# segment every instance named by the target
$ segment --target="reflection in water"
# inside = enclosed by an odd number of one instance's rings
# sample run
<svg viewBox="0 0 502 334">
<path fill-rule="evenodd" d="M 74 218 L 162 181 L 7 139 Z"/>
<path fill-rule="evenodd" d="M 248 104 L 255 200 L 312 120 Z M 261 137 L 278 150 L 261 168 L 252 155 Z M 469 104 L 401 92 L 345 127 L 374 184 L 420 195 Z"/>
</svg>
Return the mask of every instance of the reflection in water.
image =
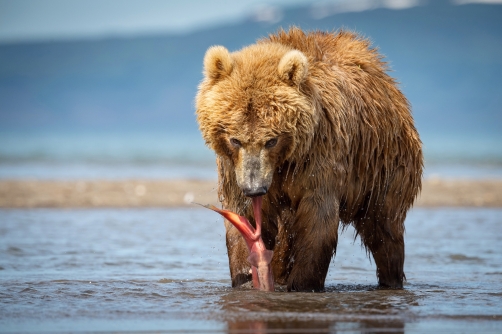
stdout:
<svg viewBox="0 0 502 334">
<path fill-rule="evenodd" d="M 259 334 L 272 333 L 344 333 L 350 332 L 361 333 L 404 333 L 404 323 L 401 321 L 388 320 L 384 321 L 372 320 L 362 320 L 357 322 L 341 321 L 304 320 L 306 321 L 282 319 L 284 320 L 266 321 L 255 321 L 257 320 L 228 322 L 228 333 L 255 333 Z"/>
<path fill-rule="evenodd" d="M 274 329 L 296 329 L 299 333 L 303 329 L 334 333 L 348 329 L 369 332 L 376 330 L 380 332 L 387 329 L 397 333 L 404 331 L 405 321 L 411 319 L 412 315 L 409 308 L 417 304 L 414 292 L 404 290 L 380 290 L 372 286 L 350 286 L 338 285 L 330 287 L 323 293 L 277 293 L 271 294 L 258 291 L 243 289 L 237 289 L 222 295 L 218 303 L 226 316 L 229 330 L 254 330 L 265 333 L 269 332 Z"/>
</svg>

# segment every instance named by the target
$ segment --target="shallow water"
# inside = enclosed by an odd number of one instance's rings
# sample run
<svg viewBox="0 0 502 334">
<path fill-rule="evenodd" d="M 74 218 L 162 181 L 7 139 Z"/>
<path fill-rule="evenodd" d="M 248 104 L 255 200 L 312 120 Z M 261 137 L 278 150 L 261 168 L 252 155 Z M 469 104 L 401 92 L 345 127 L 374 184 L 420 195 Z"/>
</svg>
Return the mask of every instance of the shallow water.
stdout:
<svg viewBox="0 0 502 334">
<path fill-rule="evenodd" d="M 409 213 L 407 221 L 405 270 L 407 279 L 404 290 L 377 290 L 375 268 L 361 248 L 358 240 L 353 241 L 353 230 L 349 229 L 341 234 L 337 255 L 331 265 L 324 293 L 267 293 L 251 290 L 230 288 L 223 227 L 220 216 L 207 210 L 195 208 L 191 209 L 103 209 L 81 210 L 48 209 L 26 210 L 0 210 L 0 332 L 135 331 L 178 332 L 184 330 L 191 332 L 269 333 L 274 332 L 428 332 L 502 332 L 502 209 L 415 209 Z"/>
</svg>

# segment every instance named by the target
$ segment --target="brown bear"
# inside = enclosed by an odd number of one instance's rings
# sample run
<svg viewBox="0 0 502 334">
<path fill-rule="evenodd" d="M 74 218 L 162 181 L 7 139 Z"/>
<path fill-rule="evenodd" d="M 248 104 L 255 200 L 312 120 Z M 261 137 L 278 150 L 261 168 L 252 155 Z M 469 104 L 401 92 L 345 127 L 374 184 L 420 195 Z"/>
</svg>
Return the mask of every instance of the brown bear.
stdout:
<svg viewBox="0 0 502 334">
<path fill-rule="evenodd" d="M 204 75 L 196 99 L 196 115 L 205 142 L 217 155 L 220 200 L 225 208 L 246 217 L 254 225 L 251 197 L 263 196 L 261 211 L 263 218 L 262 236 L 268 250 L 274 250 L 271 265 L 276 283 L 287 285 L 288 291 L 322 291 L 330 262 L 336 251 L 339 226 L 352 225 L 376 263 L 378 282 L 381 287 L 402 288 L 404 276 L 404 222 L 407 212 L 421 188 L 423 160 L 420 138 L 415 128 L 408 101 L 397 87 L 396 81 L 386 73 L 388 69 L 381 55 L 371 46 L 369 41 L 351 32 L 339 31 L 335 33 L 315 32 L 305 33 L 296 27 L 278 33 L 233 53 L 221 46 L 209 47 L 204 59 Z M 247 248 L 243 238 L 234 226 L 225 221 L 230 271 L 233 286 L 239 286 L 251 279 Z"/>
</svg>

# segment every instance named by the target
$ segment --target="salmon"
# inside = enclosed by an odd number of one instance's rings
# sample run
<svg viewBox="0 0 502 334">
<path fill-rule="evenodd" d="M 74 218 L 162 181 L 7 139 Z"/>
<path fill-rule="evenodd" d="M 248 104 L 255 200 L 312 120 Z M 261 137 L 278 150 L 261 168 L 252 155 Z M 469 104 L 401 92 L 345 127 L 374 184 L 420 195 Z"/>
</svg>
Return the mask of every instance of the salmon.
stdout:
<svg viewBox="0 0 502 334">
<path fill-rule="evenodd" d="M 246 218 L 228 210 L 219 209 L 212 205 L 201 205 L 216 212 L 221 215 L 236 227 L 243 237 L 246 243 L 249 253 L 247 260 L 251 264 L 252 274 L 252 279 L 254 288 L 265 291 L 274 291 L 274 281 L 270 263 L 273 255 L 273 251 L 267 250 L 261 236 L 261 214 L 262 196 L 252 198 L 253 208 L 256 225 L 255 229 Z"/>
</svg>

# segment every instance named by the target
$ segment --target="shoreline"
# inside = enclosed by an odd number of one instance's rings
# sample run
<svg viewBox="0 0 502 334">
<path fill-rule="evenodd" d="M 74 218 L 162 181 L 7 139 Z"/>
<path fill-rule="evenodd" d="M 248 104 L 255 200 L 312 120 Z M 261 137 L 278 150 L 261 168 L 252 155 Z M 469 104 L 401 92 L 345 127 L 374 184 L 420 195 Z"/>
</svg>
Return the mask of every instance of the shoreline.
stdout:
<svg viewBox="0 0 502 334">
<path fill-rule="evenodd" d="M 171 208 L 192 206 L 194 202 L 205 204 L 219 205 L 216 180 L 144 180 L 137 179 L 133 180 L 0 180 L 0 208 L 121 208 L 160 207 Z M 502 179 L 475 180 L 471 179 L 446 179 L 430 178 L 423 181 L 422 191 L 415 202 L 414 207 L 487 207 L 498 208 L 502 207 Z"/>
</svg>

